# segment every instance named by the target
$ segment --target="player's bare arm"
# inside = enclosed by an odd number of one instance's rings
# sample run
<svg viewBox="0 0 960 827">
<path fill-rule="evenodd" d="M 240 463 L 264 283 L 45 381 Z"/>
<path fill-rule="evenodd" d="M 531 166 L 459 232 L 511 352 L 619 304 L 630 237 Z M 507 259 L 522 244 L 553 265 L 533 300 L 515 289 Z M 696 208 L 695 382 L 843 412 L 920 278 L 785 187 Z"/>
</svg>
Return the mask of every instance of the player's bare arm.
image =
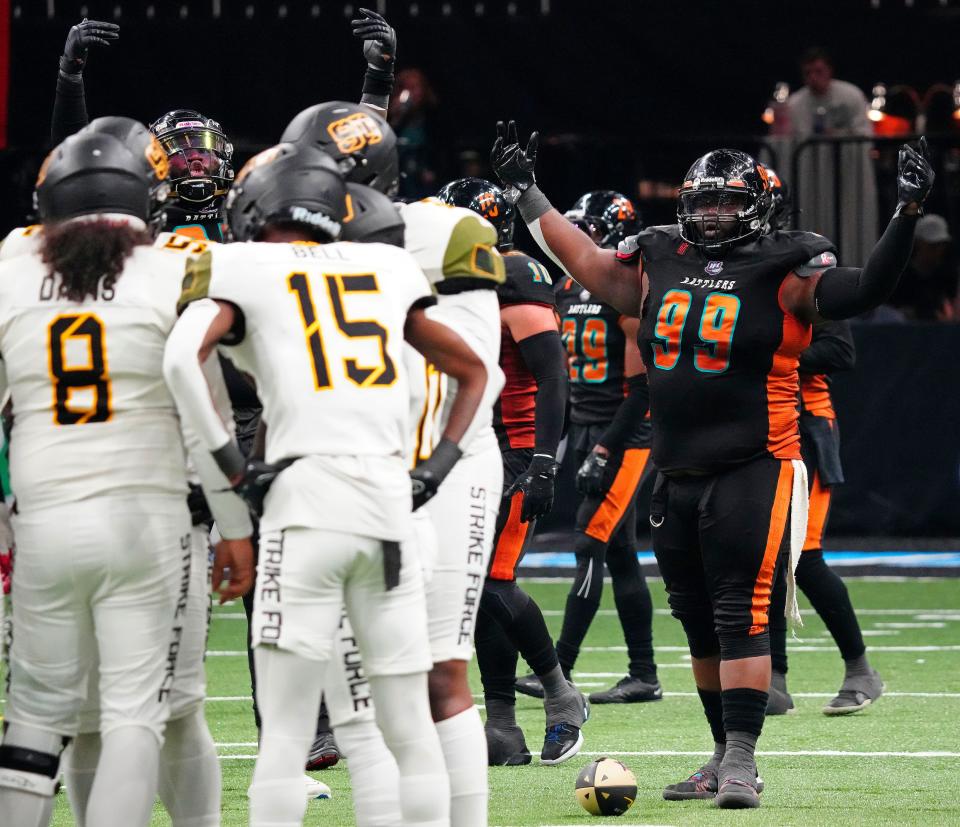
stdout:
<svg viewBox="0 0 960 827">
<path fill-rule="evenodd" d="M 912 251 L 914 231 L 924 201 L 932 188 L 935 176 L 929 161 L 925 137 L 921 138 L 917 149 L 905 144 L 900 150 L 898 162 L 898 208 L 863 268 L 837 266 L 836 256 L 831 253 L 822 254 L 790 275 L 784 286 L 783 300 L 785 308 L 802 320 L 812 322 L 850 318 L 879 306 L 890 296 L 908 263 Z"/>
<path fill-rule="evenodd" d="M 615 251 L 600 248 L 585 234 L 575 227 L 554 208 L 536 185 L 534 173 L 539 134 L 533 132 L 525 150 L 520 146 L 515 122 L 511 121 L 505 127 L 502 121 L 497 125 L 498 135 L 491 154 L 491 164 L 504 184 L 519 193 L 517 206 L 533 237 L 548 256 L 585 288 L 626 315 L 637 316 L 640 310 L 641 281 L 638 271 L 617 262 Z"/>
</svg>

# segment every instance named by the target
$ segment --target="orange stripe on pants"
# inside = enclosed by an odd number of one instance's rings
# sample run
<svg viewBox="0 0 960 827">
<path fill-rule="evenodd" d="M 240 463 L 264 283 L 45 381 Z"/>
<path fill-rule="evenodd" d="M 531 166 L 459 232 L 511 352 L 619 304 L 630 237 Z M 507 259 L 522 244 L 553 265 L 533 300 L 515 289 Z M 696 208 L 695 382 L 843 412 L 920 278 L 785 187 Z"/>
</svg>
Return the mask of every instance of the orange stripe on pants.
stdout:
<svg viewBox="0 0 960 827">
<path fill-rule="evenodd" d="M 606 544 L 632 502 L 650 454 L 650 448 L 632 448 L 625 450 L 619 470 L 604 499 L 591 519 L 585 530 L 585 534 Z"/>
<path fill-rule="evenodd" d="M 751 612 L 753 624 L 748 633 L 752 635 L 760 634 L 767 630 L 770 599 L 774 572 L 786 525 L 789 515 L 792 491 L 793 469 L 791 461 L 782 461 L 769 522 L 768 534 L 761 566 L 754 587 Z"/>
<path fill-rule="evenodd" d="M 523 500 L 523 491 L 518 491 L 511 497 L 509 514 L 494 548 L 489 577 L 496 580 L 513 580 L 515 576 L 515 569 L 523 551 L 525 542 L 531 523 L 527 522 L 521 522 L 520 518 Z"/>
<path fill-rule="evenodd" d="M 814 472 L 812 488 L 810 494 L 807 531 L 802 551 L 822 549 L 822 543 L 831 500 L 831 487 L 821 485 L 819 473 Z"/>
</svg>

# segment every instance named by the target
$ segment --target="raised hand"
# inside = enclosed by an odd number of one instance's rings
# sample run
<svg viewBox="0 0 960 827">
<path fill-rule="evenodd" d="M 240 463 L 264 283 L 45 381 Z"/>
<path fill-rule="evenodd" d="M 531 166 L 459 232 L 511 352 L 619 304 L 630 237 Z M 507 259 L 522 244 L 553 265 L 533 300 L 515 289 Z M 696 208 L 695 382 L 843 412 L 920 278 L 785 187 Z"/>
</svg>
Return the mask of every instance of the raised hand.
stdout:
<svg viewBox="0 0 960 827">
<path fill-rule="evenodd" d="M 119 26 L 113 23 L 90 20 L 84 18 L 82 22 L 72 27 L 69 31 L 60 63 L 61 70 L 67 74 L 79 74 L 83 71 L 88 55 L 89 46 L 108 46 L 119 38 Z"/>
<path fill-rule="evenodd" d="M 369 66 L 382 70 L 389 70 L 395 65 L 397 50 L 397 39 L 395 31 L 382 16 L 371 10 L 361 8 L 359 12 L 361 17 L 351 21 L 354 36 L 364 40 L 363 52 Z"/>
<path fill-rule="evenodd" d="M 926 138 L 922 136 L 919 140 L 918 149 L 905 144 L 899 150 L 897 184 L 899 205 L 898 211 L 908 205 L 913 204 L 920 206 L 928 196 L 932 188 L 935 178 L 935 174 L 929 160 L 929 154 Z"/>
<path fill-rule="evenodd" d="M 537 132 L 532 133 L 525 149 L 520 147 L 516 123 L 511 120 L 506 125 L 501 121 L 497 123 L 497 137 L 491 151 L 491 166 L 505 186 L 514 188 L 522 193 L 535 184 L 535 168 L 539 137 Z"/>
</svg>

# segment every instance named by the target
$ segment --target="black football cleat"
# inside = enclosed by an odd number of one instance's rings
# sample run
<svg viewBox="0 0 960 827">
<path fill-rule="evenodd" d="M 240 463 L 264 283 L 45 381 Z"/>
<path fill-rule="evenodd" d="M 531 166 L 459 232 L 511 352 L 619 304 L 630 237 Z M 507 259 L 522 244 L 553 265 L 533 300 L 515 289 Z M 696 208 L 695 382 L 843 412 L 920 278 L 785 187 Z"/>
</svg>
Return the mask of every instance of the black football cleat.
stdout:
<svg viewBox="0 0 960 827">
<path fill-rule="evenodd" d="M 541 699 L 544 698 L 544 690 L 540 680 L 534 673 L 530 673 L 515 680 L 514 689 L 521 694 Z"/>
<path fill-rule="evenodd" d="M 589 699 L 591 704 L 638 703 L 662 700 L 663 691 L 659 682 L 649 683 L 637 678 L 628 675 L 620 680 L 610 689 L 590 694 Z"/>
<path fill-rule="evenodd" d="M 554 765 L 562 763 L 579 753 L 584 743 L 583 735 L 580 728 L 571 724 L 563 723 L 559 723 L 547 726 L 541 757 L 541 763 L 548 765 Z"/>
<path fill-rule="evenodd" d="M 487 744 L 489 766 L 517 766 L 530 764 L 532 759 L 531 754 L 525 742 L 523 731 L 519 726 L 493 727 L 488 722 L 485 726 L 485 733 Z"/>
<path fill-rule="evenodd" d="M 725 809 L 741 809 L 756 808 L 760 806 L 759 794 L 762 788 L 756 775 L 755 769 L 744 777 L 743 771 L 738 768 L 732 770 L 724 768 L 721 764 L 718 789 L 715 799 L 716 806 Z"/>
<path fill-rule="evenodd" d="M 869 675 L 859 675 L 846 677 L 837 695 L 822 710 L 825 715 L 832 716 L 848 715 L 861 711 L 878 699 L 882 694 L 885 687 L 879 674 L 875 669 L 871 669 Z"/>
<path fill-rule="evenodd" d="M 704 766 L 683 781 L 665 787 L 662 794 L 664 799 L 670 801 L 677 801 L 697 799 L 713 799 L 716 795 L 718 788 L 718 778 L 715 768 Z"/>
<path fill-rule="evenodd" d="M 316 733 L 315 737 L 312 743 L 305 768 L 309 772 L 322 770 L 335 766 L 341 758 L 341 754 L 335 742 L 332 731 L 321 731 Z"/>
</svg>

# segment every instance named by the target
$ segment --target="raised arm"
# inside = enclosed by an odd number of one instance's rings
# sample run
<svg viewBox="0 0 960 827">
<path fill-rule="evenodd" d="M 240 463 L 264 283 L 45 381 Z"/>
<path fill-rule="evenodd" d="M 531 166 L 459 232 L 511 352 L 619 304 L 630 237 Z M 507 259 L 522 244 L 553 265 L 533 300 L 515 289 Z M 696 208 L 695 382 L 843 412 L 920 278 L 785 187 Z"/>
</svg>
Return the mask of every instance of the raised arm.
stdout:
<svg viewBox="0 0 960 827">
<path fill-rule="evenodd" d="M 525 149 L 520 148 L 515 121 L 506 126 L 500 121 L 497 126 L 498 135 L 491 153 L 491 165 L 505 186 L 511 189 L 522 217 L 535 240 L 547 255 L 586 289 L 624 314 L 630 316 L 640 316 L 641 278 L 638 269 L 618 263 L 615 251 L 600 248 L 584 233 L 575 227 L 556 210 L 536 185 L 534 172 L 538 143 L 538 133 L 533 133 Z"/>
<path fill-rule="evenodd" d="M 379 13 L 361 7 L 359 11 L 360 17 L 351 21 L 354 36 L 363 40 L 363 53 L 367 63 L 362 94 L 360 103 L 372 109 L 379 115 L 386 118 L 391 93 L 394 85 L 397 48 L 396 32 Z"/>
<path fill-rule="evenodd" d="M 83 75 L 90 46 L 108 46 L 119 38 L 119 25 L 111 23 L 85 19 L 81 23 L 71 27 L 61 56 L 51 126 L 51 140 L 55 145 L 84 127 L 89 123 L 85 102 Z"/>
<path fill-rule="evenodd" d="M 837 266 L 836 257 L 829 253 L 821 255 L 802 267 L 784 283 L 784 307 L 799 318 L 813 322 L 825 319 L 835 320 L 851 318 L 879 306 L 892 294 L 912 252 L 914 232 L 922 204 L 931 190 L 935 176 L 929 161 L 925 137 L 921 138 L 918 150 L 905 144 L 900 151 L 898 165 L 898 206 L 884 233 L 871 253 L 863 268 Z"/>
</svg>

